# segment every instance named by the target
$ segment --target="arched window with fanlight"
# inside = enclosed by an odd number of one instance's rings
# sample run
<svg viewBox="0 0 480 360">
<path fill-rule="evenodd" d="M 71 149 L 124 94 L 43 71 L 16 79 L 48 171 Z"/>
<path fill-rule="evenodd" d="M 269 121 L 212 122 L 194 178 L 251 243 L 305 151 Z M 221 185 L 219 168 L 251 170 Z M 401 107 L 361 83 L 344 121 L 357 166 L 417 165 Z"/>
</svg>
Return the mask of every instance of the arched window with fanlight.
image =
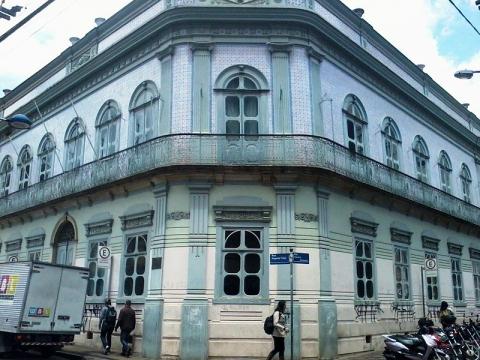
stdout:
<svg viewBox="0 0 480 360">
<path fill-rule="evenodd" d="M 470 171 L 467 165 L 466 164 L 462 164 L 460 175 L 461 188 L 462 192 L 462 196 L 464 200 L 465 201 L 469 203 L 471 202 L 471 186 L 472 180 Z"/>
<path fill-rule="evenodd" d="M 18 169 L 19 183 L 18 188 L 20 190 L 28 187 L 30 183 L 32 170 L 32 159 L 33 161 L 32 152 L 30 146 L 26 145 L 22 147 L 22 148 L 19 154 L 17 165 Z"/>
<path fill-rule="evenodd" d="M 392 118 L 388 117 L 384 119 L 382 129 L 382 133 L 384 141 L 384 145 L 385 161 L 388 166 L 397 170 L 401 169 L 400 168 L 401 144 L 401 137 L 400 132 L 395 122 Z"/>
<path fill-rule="evenodd" d="M 67 130 L 65 137 L 65 170 L 67 171 L 73 169 L 82 165 L 83 161 L 84 152 L 85 134 L 85 128 L 83 122 L 80 118 L 75 118 L 70 124 Z"/>
<path fill-rule="evenodd" d="M 414 162 L 415 168 L 416 178 L 424 182 L 428 182 L 428 175 L 429 153 L 428 148 L 424 140 L 421 136 L 417 135 L 414 140 L 413 145 Z"/>
<path fill-rule="evenodd" d="M 103 105 L 98 114 L 96 123 L 97 143 L 97 152 L 99 159 L 110 155 L 114 153 L 118 150 L 119 136 L 119 131 L 120 129 L 119 122 L 121 115 L 118 104 L 114 100 L 109 100 Z"/>
<path fill-rule="evenodd" d="M 452 165 L 450 159 L 448 155 L 445 151 L 441 151 L 438 164 L 440 177 L 440 185 L 442 190 L 446 192 L 451 193 L 451 179 Z"/>
<path fill-rule="evenodd" d="M 366 113 L 362 104 L 356 95 L 349 94 L 345 99 L 343 107 L 343 113 L 346 126 L 346 138 L 347 146 L 350 151 L 361 154 L 366 154 L 367 134 L 367 125 L 368 125 Z"/>
<path fill-rule="evenodd" d="M 55 264 L 68 265 L 74 265 L 74 258 L 77 241 L 76 233 L 75 228 L 73 224 L 69 219 L 65 219 L 57 228 L 54 238 L 54 248 L 53 261 Z"/>
<path fill-rule="evenodd" d="M 12 160 L 10 156 L 5 156 L 0 166 L 0 196 L 6 196 L 9 194 L 11 185 L 12 173 L 13 171 Z"/>
<path fill-rule="evenodd" d="M 156 85 L 151 81 L 145 81 L 135 90 L 130 102 L 129 108 L 131 129 L 130 136 L 130 144 L 135 145 L 139 144 L 154 138 L 157 134 L 160 120 L 159 101 L 159 95 Z"/>
<path fill-rule="evenodd" d="M 258 134 L 267 132 L 266 119 L 266 102 L 267 82 L 264 76 L 257 69 L 244 65 L 237 65 L 223 71 L 218 78 L 215 85 L 215 89 L 219 97 L 217 97 L 218 105 L 218 132 L 227 134 L 229 140 L 236 140 L 242 138 L 248 140 L 258 140 Z"/>
<path fill-rule="evenodd" d="M 46 134 L 41 141 L 38 150 L 38 160 L 39 180 L 40 182 L 44 181 L 52 176 L 53 174 L 54 157 L 55 145 L 52 134 Z"/>
</svg>

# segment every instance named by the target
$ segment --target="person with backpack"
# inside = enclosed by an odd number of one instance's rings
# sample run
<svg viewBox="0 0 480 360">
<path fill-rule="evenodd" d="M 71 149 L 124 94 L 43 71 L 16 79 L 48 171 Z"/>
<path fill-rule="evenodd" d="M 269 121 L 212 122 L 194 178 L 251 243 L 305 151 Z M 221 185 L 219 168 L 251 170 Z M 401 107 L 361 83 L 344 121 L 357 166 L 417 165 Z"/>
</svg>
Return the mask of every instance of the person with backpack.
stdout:
<svg viewBox="0 0 480 360">
<path fill-rule="evenodd" d="M 112 335 L 115 325 L 117 314 L 115 308 L 111 304 L 111 300 L 107 298 L 105 301 L 104 306 L 101 311 L 100 316 L 99 322 L 100 336 L 104 350 L 104 354 L 107 355 L 111 350 L 111 339 Z"/>
<path fill-rule="evenodd" d="M 284 360 L 285 342 L 285 337 L 289 330 L 286 325 L 286 318 L 285 314 L 286 306 L 286 302 L 282 300 L 278 302 L 278 303 L 273 314 L 273 327 L 272 336 L 274 344 L 274 348 L 269 354 L 266 360 L 272 360 L 276 353 L 280 354 L 279 355 L 279 360 Z"/>
<path fill-rule="evenodd" d="M 456 318 L 452 309 L 451 309 L 446 301 L 442 301 L 440 308 L 439 315 L 440 321 L 443 327 L 444 328 L 448 327 L 456 323 Z"/>
<path fill-rule="evenodd" d="M 130 356 L 131 352 L 129 345 L 131 341 L 131 334 L 135 328 L 136 322 L 135 311 L 131 307 L 131 300 L 126 300 L 125 306 L 121 309 L 119 314 L 117 323 L 115 327 L 116 332 L 120 326 L 121 331 L 120 338 L 122 345 L 122 351 L 121 355 L 126 357 Z"/>
</svg>

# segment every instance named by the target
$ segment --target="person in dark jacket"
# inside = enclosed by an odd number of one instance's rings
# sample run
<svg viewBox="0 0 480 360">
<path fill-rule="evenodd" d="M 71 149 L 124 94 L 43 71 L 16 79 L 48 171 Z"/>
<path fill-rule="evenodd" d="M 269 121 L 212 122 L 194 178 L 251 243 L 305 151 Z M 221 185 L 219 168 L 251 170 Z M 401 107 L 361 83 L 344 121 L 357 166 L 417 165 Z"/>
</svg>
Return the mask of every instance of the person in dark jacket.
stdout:
<svg viewBox="0 0 480 360">
<path fill-rule="evenodd" d="M 132 332 L 135 328 L 136 323 L 135 312 L 131 307 L 131 301 L 127 300 L 124 307 L 121 310 L 119 314 L 117 323 L 115 327 L 115 332 L 119 328 L 121 329 L 120 338 L 122 345 L 122 351 L 121 355 L 128 357 L 131 353 L 131 350 L 129 346 L 129 340 Z"/>
<path fill-rule="evenodd" d="M 116 318 L 116 313 L 115 309 L 111 305 L 111 299 L 105 299 L 104 307 L 101 310 L 99 322 L 100 336 L 104 350 L 105 355 L 109 353 L 111 349 L 111 337 L 114 329 Z"/>
<path fill-rule="evenodd" d="M 285 337 L 289 330 L 286 325 L 286 318 L 285 314 L 286 308 L 286 301 L 280 300 L 275 310 L 273 316 L 273 320 L 274 328 L 272 336 L 274 343 L 274 349 L 268 354 L 267 360 L 272 360 L 276 353 L 280 354 L 279 355 L 279 360 L 284 360 L 285 341 Z"/>
</svg>

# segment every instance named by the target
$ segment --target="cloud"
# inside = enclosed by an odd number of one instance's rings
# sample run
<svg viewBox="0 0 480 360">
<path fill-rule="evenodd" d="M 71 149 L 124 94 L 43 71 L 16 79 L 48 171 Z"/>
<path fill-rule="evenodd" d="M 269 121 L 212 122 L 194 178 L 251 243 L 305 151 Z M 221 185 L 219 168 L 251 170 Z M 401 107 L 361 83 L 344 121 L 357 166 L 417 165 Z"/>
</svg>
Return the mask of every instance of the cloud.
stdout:
<svg viewBox="0 0 480 360">
<path fill-rule="evenodd" d="M 480 116 L 480 104 L 476 96 L 480 83 L 480 76 L 469 81 L 464 81 L 454 78 L 453 74 L 457 70 L 465 68 L 480 69 L 480 50 L 466 58 L 460 59 L 456 56 L 446 56 L 439 51 L 440 45 L 444 47 L 449 45 L 444 43 L 454 31 L 463 31 L 460 35 L 464 38 L 479 37 L 468 26 L 448 1 L 434 0 L 413 0 L 395 1 L 373 0 L 342 0 L 349 8 L 362 7 L 365 11 L 364 19 L 370 23 L 375 29 L 413 62 L 426 64 L 425 72 L 430 76 L 461 103 L 471 103 L 470 110 Z M 459 7 L 471 10 L 474 0 L 464 0 L 456 2 Z M 476 43 L 479 39 L 475 38 Z"/>
</svg>

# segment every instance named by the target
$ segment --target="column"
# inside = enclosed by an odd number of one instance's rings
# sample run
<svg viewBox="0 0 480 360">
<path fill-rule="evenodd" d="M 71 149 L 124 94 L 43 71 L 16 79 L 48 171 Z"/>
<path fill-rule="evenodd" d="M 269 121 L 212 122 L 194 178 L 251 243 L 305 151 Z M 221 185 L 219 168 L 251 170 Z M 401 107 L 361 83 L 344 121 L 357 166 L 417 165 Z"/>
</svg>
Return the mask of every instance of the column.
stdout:
<svg viewBox="0 0 480 360">
<path fill-rule="evenodd" d="M 318 217 L 319 240 L 320 254 L 320 298 L 318 302 L 319 349 L 319 358 L 323 360 L 329 360 L 334 359 L 337 354 L 337 343 L 338 339 L 337 332 L 337 308 L 335 300 L 332 294 L 330 249 L 328 223 L 328 206 L 329 194 L 319 189 L 317 191 Z"/>
<path fill-rule="evenodd" d="M 189 247 L 187 288 L 187 297 L 184 301 L 182 308 L 180 350 L 180 358 L 183 360 L 199 360 L 208 358 L 208 299 L 205 295 L 206 291 L 206 267 L 208 226 L 209 198 L 210 184 L 193 184 L 189 186 L 190 194 L 190 224 Z"/>
<path fill-rule="evenodd" d="M 192 116 L 192 131 L 198 133 L 210 133 L 210 125 L 211 83 L 210 79 L 211 73 L 211 46 L 208 44 L 197 43 L 192 45 L 193 60 L 192 83 L 192 107 L 193 111 Z"/>
<path fill-rule="evenodd" d="M 162 183 L 154 187 L 153 192 L 155 199 L 155 206 L 154 233 L 151 240 L 150 251 L 150 271 L 148 291 L 145 303 L 143 330 L 143 356 L 150 358 L 159 358 L 161 355 L 163 315 L 164 303 L 162 296 L 163 262 L 165 243 L 167 196 L 168 188 L 166 183 Z"/>
<path fill-rule="evenodd" d="M 289 55 L 290 51 L 290 45 L 284 44 L 271 44 L 270 46 L 272 65 L 272 89 L 274 133 L 279 134 L 287 134 L 292 132 L 291 100 L 290 81 Z"/>
</svg>

